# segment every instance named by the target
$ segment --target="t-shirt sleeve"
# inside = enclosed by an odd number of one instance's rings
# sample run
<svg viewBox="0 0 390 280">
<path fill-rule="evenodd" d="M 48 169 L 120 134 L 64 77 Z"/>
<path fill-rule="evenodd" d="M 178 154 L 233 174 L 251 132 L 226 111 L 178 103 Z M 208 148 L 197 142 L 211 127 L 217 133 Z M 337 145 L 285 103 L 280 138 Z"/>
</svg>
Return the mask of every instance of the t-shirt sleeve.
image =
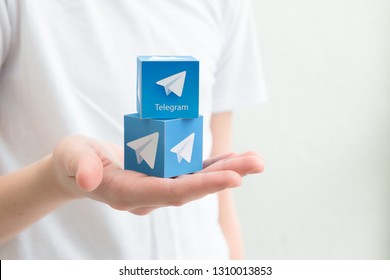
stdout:
<svg viewBox="0 0 390 280">
<path fill-rule="evenodd" d="M 0 72 L 2 66 L 5 61 L 9 48 L 11 31 L 11 27 L 10 20 L 8 12 L 6 0 L 0 0 Z"/>
<path fill-rule="evenodd" d="M 267 96 L 256 32 L 251 3 L 251 0 L 232 0 L 225 7 L 223 23 L 224 42 L 222 51 L 218 62 L 216 74 L 216 80 L 213 93 L 213 106 L 212 108 L 214 113 L 228 111 L 266 101 Z"/>
</svg>

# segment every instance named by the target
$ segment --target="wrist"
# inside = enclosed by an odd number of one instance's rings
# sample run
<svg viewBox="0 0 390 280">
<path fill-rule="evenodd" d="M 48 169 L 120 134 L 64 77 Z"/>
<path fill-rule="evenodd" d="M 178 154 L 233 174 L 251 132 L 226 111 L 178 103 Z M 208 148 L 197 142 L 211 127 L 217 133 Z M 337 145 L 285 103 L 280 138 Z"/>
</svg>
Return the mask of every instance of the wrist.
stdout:
<svg viewBox="0 0 390 280">
<path fill-rule="evenodd" d="M 56 182 L 56 177 L 53 172 L 52 156 L 50 155 L 26 167 L 12 173 L 0 177 L 0 244 L 10 239 L 24 229 L 52 211 L 75 198 L 63 191 Z"/>
</svg>

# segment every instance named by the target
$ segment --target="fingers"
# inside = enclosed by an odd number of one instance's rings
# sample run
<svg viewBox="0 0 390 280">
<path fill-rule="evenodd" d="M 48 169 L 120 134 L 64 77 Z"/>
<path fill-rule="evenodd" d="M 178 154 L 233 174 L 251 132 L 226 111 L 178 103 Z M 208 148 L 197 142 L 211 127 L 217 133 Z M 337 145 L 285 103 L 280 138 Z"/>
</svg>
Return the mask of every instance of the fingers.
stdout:
<svg viewBox="0 0 390 280">
<path fill-rule="evenodd" d="M 213 172 L 201 174 L 186 175 L 175 179 L 160 179 L 164 181 L 154 183 L 159 185 L 151 185 L 151 181 L 147 180 L 145 181 L 148 186 L 142 186 L 144 192 L 143 196 L 152 191 L 152 188 L 154 196 L 148 196 L 149 200 L 144 202 L 147 206 L 143 206 L 128 210 L 132 213 L 138 215 L 145 215 L 160 207 L 167 206 L 180 206 L 191 201 L 199 199 L 209 194 L 221 191 L 221 190 L 241 185 L 241 176 L 235 172 L 229 171 L 221 171 L 219 172 Z"/>
<path fill-rule="evenodd" d="M 133 171 L 116 168 L 111 168 L 104 178 L 101 186 L 87 196 L 106 203 L 112 207 L 119 210 L 125 210 L 138 215 L 145 215 L 157 208 L 165 206 L 180 206 L 186 203 L 203 197 L 209 194 L 218 192 L 228 188 L 235 187 L 241 185 L 242 177 L 248 174 L 257 173 L 262 171 L 264 167 L 262 159 L 255 153 L 251 152 L 240 154 L 228 154 L 205 161 L 205 168 L 200 172 L 193 174 L 180 176 L 174 179 L 149 176 Z M 86 178 L 90 178 L 93 171 L 89 173 L 88 169 L 85 169 Z M 81 173 L 83 164 L 81 160 L 79 165 Z M 80 185 L 82 180 L 80 174 Z M 91 164 L 87 165 L 91 168 Z"/>
<path fill-rule="evenodd" d="M 212 164 L 216 162 L 227 158 L 232 157 L 238 155 L 235 153 L 229 153 L 225 154 L 213 157 L 208 159 L 204 161 L 203 162 L 203 168 L 205 168 Z"/>
<path fill-rule="evenodd" d="M 257 154 L 253 152 L 247 152 L 242 154 L 241 154 L 224 158 L 215 161 L 200 172 L 203 173 L 208 172 L 212 172 L 224 170 L 230 170 L 234 171 L 243 176 L 250 174 L 259 173 L 264 170 L 264 163 L 261 157 Z"/>
<path fill-rule="evenodd" d="M 142 208 L 138 208 L 130 210 L 128 211 L 131 212 L 131 213 L 139 216 L 143 216 L 146 215 L 150 213 L 156 209 L 160 207 L 140 207 Z"/>
<path fill-rule="evenodd" d="M 168 203 L 177 206 L 179 206 L 190 201 L 198 199 L 212 193 L 215 193 L 227 188 L 237 187 L 237 186 L 241 185 L 242 180 L 241 176 L 237 173 L 228 169 L 223 171 L 212 172 L 206 173 L 199 173 L 188 175 L 183 176 L 171 181 L 169 188 L 168 199 Z"/>
<path fill-rule="evenodd" d="M 110 194 L 111 200 L 109 204 L 116 209 L 130 211 L 136 209 L 144 208 L 140 213 L 151 211 L 155 208 L 165 206 L 179 206 L 191 201 L 222 190 L 228 188 L 241 185 L 241 177 L 238 173 L 228 170 L 223 171 L 191 174 L 192 175 L 185 175 L 172 179 L 159 178 L 150 176 L 139 175 L 132 171 L 122 171 L 122 176 L 114 176 L 119 180 L 112 180 L 110 189 L 114 192 Z M 98 187 L 97 192 L 101 191 Z"/>
<path fill-rule="evenodd" d="M 232 153 L 212 158 L 206 162 L 207 167 L 203 170 L 197 173 L 189 175 L 184 175 L 180 176 L 175 179 L 167 179 L 151 177 L 145 177 L 138 180 L 136 188 L 139 190 L 133 189 L 132 198 L 139 196 L 138 202 L 142 204 L 142 206 L 147 207 L 140 210 L 140 213 L 149 212 L 158 207 L 170 205 L 175 206 L 180 206 L 190 201 L 195 200 L 212 193 L 218 192 L 224 189 L 234 187 L 241 185 L 242 177 L 248 174 L 259 173 L 264 169 L 264 165 L 260 156 L 253 152 L 247 152 L 239 155 Z M 148 197 L 148 201 L 141 199 Z"/>
</svg>

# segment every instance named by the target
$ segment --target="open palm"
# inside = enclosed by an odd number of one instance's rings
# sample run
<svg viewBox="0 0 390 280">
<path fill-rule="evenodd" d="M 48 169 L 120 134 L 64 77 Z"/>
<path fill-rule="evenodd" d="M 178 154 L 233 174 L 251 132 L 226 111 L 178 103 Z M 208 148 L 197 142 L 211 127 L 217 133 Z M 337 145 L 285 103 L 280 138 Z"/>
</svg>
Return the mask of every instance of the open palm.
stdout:
<svg viewBox="0 0 390 280">
<path fill-rule="evenodd" d="M 168 206 L 180 206 L 190 201 L 198 199 L 209 194 L 240 185 L 243 175 L 258 173 L 263 170 L 263 161 L 258 155 L 252 152 L 241 154 L 228 154 L 206 160 L 203 165 L 203 170 L 193 174 L 185 175 L 174 178 L 161 178 L 149 176 L 135 171 L 123 170 L 123 148 L 111 143 L 105 143 L 83 136 L 71 136 L 64 139 L 56 148 L 53 154 L 54 166 L 53 174 L 59 186 L 72 198 L 88 197 L 107 204 L 116 209 L 129 211 L 138 215 L 144 215 L 159 207 Z"/>
</svg>

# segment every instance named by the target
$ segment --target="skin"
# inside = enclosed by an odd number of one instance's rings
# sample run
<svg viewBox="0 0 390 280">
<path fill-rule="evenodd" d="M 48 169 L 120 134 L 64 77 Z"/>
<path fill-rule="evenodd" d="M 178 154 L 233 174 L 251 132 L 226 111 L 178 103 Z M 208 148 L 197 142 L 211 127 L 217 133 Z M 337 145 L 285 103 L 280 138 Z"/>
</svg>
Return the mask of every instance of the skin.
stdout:
<svg viewBox="0 0 390 280">
<path fill-rule="evenodd" d="M 229 247 L 230 257 L 232 259 L 241 259 L 244 257 L 243 244 L 240 224 L 231 190 L 228 188 L 218 193 L 219 207 L 219 222 L 224 235 Z M 223 112 L 225 113 L 214 114 L 211 121 L 211 128 L 213 139 L 212 156 L 214 156 L 228 153 L 231 149 L 232 145 L 232 112 Z"/>
<path fill-rule="evenodd" d="M 89 198 L 106 204 L 117 210 L 128 211 L 137 215 L 145 215 L 158 208 L 166 206 L 179 206 L 212 193 L 239 186 L 243 177 L 249 174 L 260 173 L 263 169 L 263 161 L 257 154 L 250 152 L 239 154 L 229 153 L 210 158 L 204 162 L 203 170 L 194 174 L 180 176 L 174 179 L 167 179 L 148 176 L 134 171 L 123 170 L 123 148 L 114 144 L 101 142 L 84 136 L 71 136 L 64 139 L 59 143 L 51 154 L 29 166 L 12 173 L 0 176 L 0 244 L 9 240 L 27 227 L 65 203 L 76 199 Z"/>
</svg>

